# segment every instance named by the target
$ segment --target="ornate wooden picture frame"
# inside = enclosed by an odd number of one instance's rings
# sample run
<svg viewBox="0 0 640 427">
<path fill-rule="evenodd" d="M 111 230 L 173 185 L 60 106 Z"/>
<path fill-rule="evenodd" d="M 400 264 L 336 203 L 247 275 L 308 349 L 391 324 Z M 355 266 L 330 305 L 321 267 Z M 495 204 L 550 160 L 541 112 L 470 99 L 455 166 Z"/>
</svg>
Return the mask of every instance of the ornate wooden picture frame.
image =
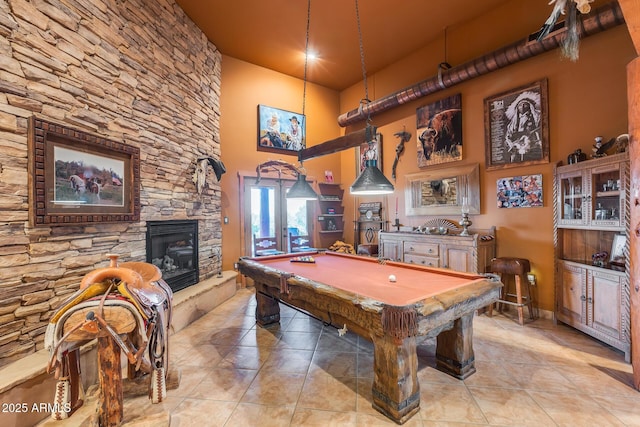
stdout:
<svg viewBox="0 0 640 427">
<path fill-rule="evenodd" d="M 406 182 L 405 191 L 405 211 L 407 216 L 438 215 L 453 215 L 460 214 L 465 197 L 468 203 L 469 213 L 474 214 L 480 214 L 480 189 L 479 166 L 478 163 L 447 168 L 440 168 L 418 173 L 405 175 Z"/>
<path fill-rule="evenodd" d="M 549 163 L 548 95 L 547 78 L 484 99 L 485 154 L 487 170 L 491 170 L 537 164 Z"/>
<path fill-rule="evenodd" d="M 140 220 L 140 149 L 80 130 L 71 128 L 63 124 L 51 122 L 37 117 L 31 117 L 29 129 L 29 192 L 30 208 L 29 217 L 31 226 L 52 226 L 118 222 L 131 222 Z"/>
</svg>

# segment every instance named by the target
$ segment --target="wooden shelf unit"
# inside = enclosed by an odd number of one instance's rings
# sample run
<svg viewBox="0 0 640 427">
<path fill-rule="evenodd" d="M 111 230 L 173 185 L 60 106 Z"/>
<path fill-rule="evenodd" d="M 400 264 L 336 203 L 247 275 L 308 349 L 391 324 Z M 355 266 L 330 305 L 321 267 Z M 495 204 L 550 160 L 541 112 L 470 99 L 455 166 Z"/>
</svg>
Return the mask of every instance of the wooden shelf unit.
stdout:
<svg viewBox="0 0 640 427">
<path fill-rule="evenodd" d="M 318 248 L 327 248 L 338 240 L 343 240 L 344 230 L 344 209 L 342 202 L 344 191 L 338 183 L 330 183 L 318 182 L 319 191 L 317 219 L 318 225 L 318 243 L 313 245 Z"/>
<path fill-rule="evenodd" d="M 554 220 L 555 252 L 555 281 L 556 291 L 555 312 L 556 320 L 571 326 L 624 352 L 626 361 L 630 361 L 630 294 L 628 277 L 629 265 L 628 253 L 629 215 L 629 153 L 622 153 L 568 165 L 556 166 L 554 176 L 555 216 Z M 621 262 L 611 262 L 611 252 L 615 241 L 622 241 L 624 257 Z"/>
</svg>

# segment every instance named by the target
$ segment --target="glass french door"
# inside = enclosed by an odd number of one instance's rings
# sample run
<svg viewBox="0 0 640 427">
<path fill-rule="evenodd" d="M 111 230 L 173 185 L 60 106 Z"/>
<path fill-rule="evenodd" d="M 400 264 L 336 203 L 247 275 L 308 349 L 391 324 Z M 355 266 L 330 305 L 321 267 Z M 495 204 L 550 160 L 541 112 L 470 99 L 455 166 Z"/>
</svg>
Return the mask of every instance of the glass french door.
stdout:
<svg viewBox="0 0 640 427">
<path fill-rule="evenodd" d="M 246 233 L 245 244 L 245 253 L 255 256 L 255 239 L 269 238 L 266 242 L 274 241 L 274 246 L 267 249 L 279 252 L 290 252 L 289 243 L 289 235 L 309 235 L 311 231 L 309 221 L 310 208 L 305 200 L 293 199 L 286 199 L 286 193 L 296 181 L 290 180 L 282 180 L 263 178 L 257 183 L 251 179 L 246 179 L 244 192 L 245 226 Z M 265 249 L 268 243 L 266 243 L 260 248 Z"/>
</svg>

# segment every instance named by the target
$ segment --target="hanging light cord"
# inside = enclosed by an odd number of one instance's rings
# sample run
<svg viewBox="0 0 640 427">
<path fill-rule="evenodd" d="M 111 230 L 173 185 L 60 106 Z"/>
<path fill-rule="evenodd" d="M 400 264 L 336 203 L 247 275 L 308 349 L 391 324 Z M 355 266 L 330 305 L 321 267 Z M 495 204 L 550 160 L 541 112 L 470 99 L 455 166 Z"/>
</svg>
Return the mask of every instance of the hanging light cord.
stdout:
<svg viewBox="0 0 640 427">
<path fill-rule="evenodd" d="M 306 30 L 305 53 L 304 71 L 303 86 L 303 101 L 302 112 L 303 118 L 305 115 L 306 97 L 307 75 L 308 66 L 309 44 L 310 25 L 311 7 L 311 0 L 308 0 L 307 15 Z"/>
<path fill-rule="evenodd" d="M 355 4 L 357 25 L 359 41 L 359 46 L 363 79 L 364 86 L 365 92 L 365 97 L 364 101 L 369 102 L 367 79 L 367 75 L 366 71 L 365 62 L 363 42 L 361 27 L 360 17 L 359 13 L 358 0 L 355 0 Z"/>
<path fill-rule="evenodd" d="M 438 83 L 441 89 L 447 89 L 443 79 L 443 71 L 447 71 L 447 70 L 451 69 L 451 65 L 447 61 L 447 27 L 445 27 L 444 32 L 444 62 L 441 62 L 438 66 L 437 79 L 438 77 Z"/>
<path fill-rule="evenodd" d="M 360 102 L 360 107 L 361 111 L 364 107 L 364 105 L 370 102 L 368 91 L 367 76 L 365 62 L 364 50 L 360 16 L 359 11 L 358 0 L 355 0 L 355 7 L 357 24 L 360 54 L 361 64 L 365 94 L 365 98 Z M 371 124 L 371 116 L 370 111 L 367 111 L 366 127 L 368 131 Z M 375 133 L 368 136 L 369 142 L 370 147 L 375 137 Z"/>
</svg>

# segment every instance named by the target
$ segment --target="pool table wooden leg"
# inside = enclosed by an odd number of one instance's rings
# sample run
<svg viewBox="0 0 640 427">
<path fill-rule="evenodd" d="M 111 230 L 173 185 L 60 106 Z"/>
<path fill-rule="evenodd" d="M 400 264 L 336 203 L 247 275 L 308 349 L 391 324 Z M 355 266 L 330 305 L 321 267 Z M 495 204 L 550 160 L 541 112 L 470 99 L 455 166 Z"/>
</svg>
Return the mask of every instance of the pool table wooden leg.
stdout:
<svg viewBox="0 0 640 427">
<path fill-rule="evenodd" d="M 415 337 L 404 338 L 399 344 L 395 338 L 388 336 L 381 337 L 375 336 L 373 340 L 374 348 L 374 378 L 372 391 L 373 407 L 396 422 L 402 424 L 419 411 L 419 383 L 417 377 L 417 346 Z"/>
<path fill-rule="evenodd" d="M 280 322 L 280 308 L 278 300 L 268 295 L 264 290 L 267 287 L 263 284 L 255 282 L 256 296 L 256 310 L 255 315 L 257 324 L 260 326 L 266 326 Z"/>
<path fill-rule="evenodd" d="M 452 329 L 441 332 L 437 337 L 436 358 L 436 368 L 458 379 L 464 379 L 476 372 L 475 361 L 472 343 L 473 337 L 473 319 L 474 313 L 471 312 L 454 321 L 454 325 Z"/>
</svg>

